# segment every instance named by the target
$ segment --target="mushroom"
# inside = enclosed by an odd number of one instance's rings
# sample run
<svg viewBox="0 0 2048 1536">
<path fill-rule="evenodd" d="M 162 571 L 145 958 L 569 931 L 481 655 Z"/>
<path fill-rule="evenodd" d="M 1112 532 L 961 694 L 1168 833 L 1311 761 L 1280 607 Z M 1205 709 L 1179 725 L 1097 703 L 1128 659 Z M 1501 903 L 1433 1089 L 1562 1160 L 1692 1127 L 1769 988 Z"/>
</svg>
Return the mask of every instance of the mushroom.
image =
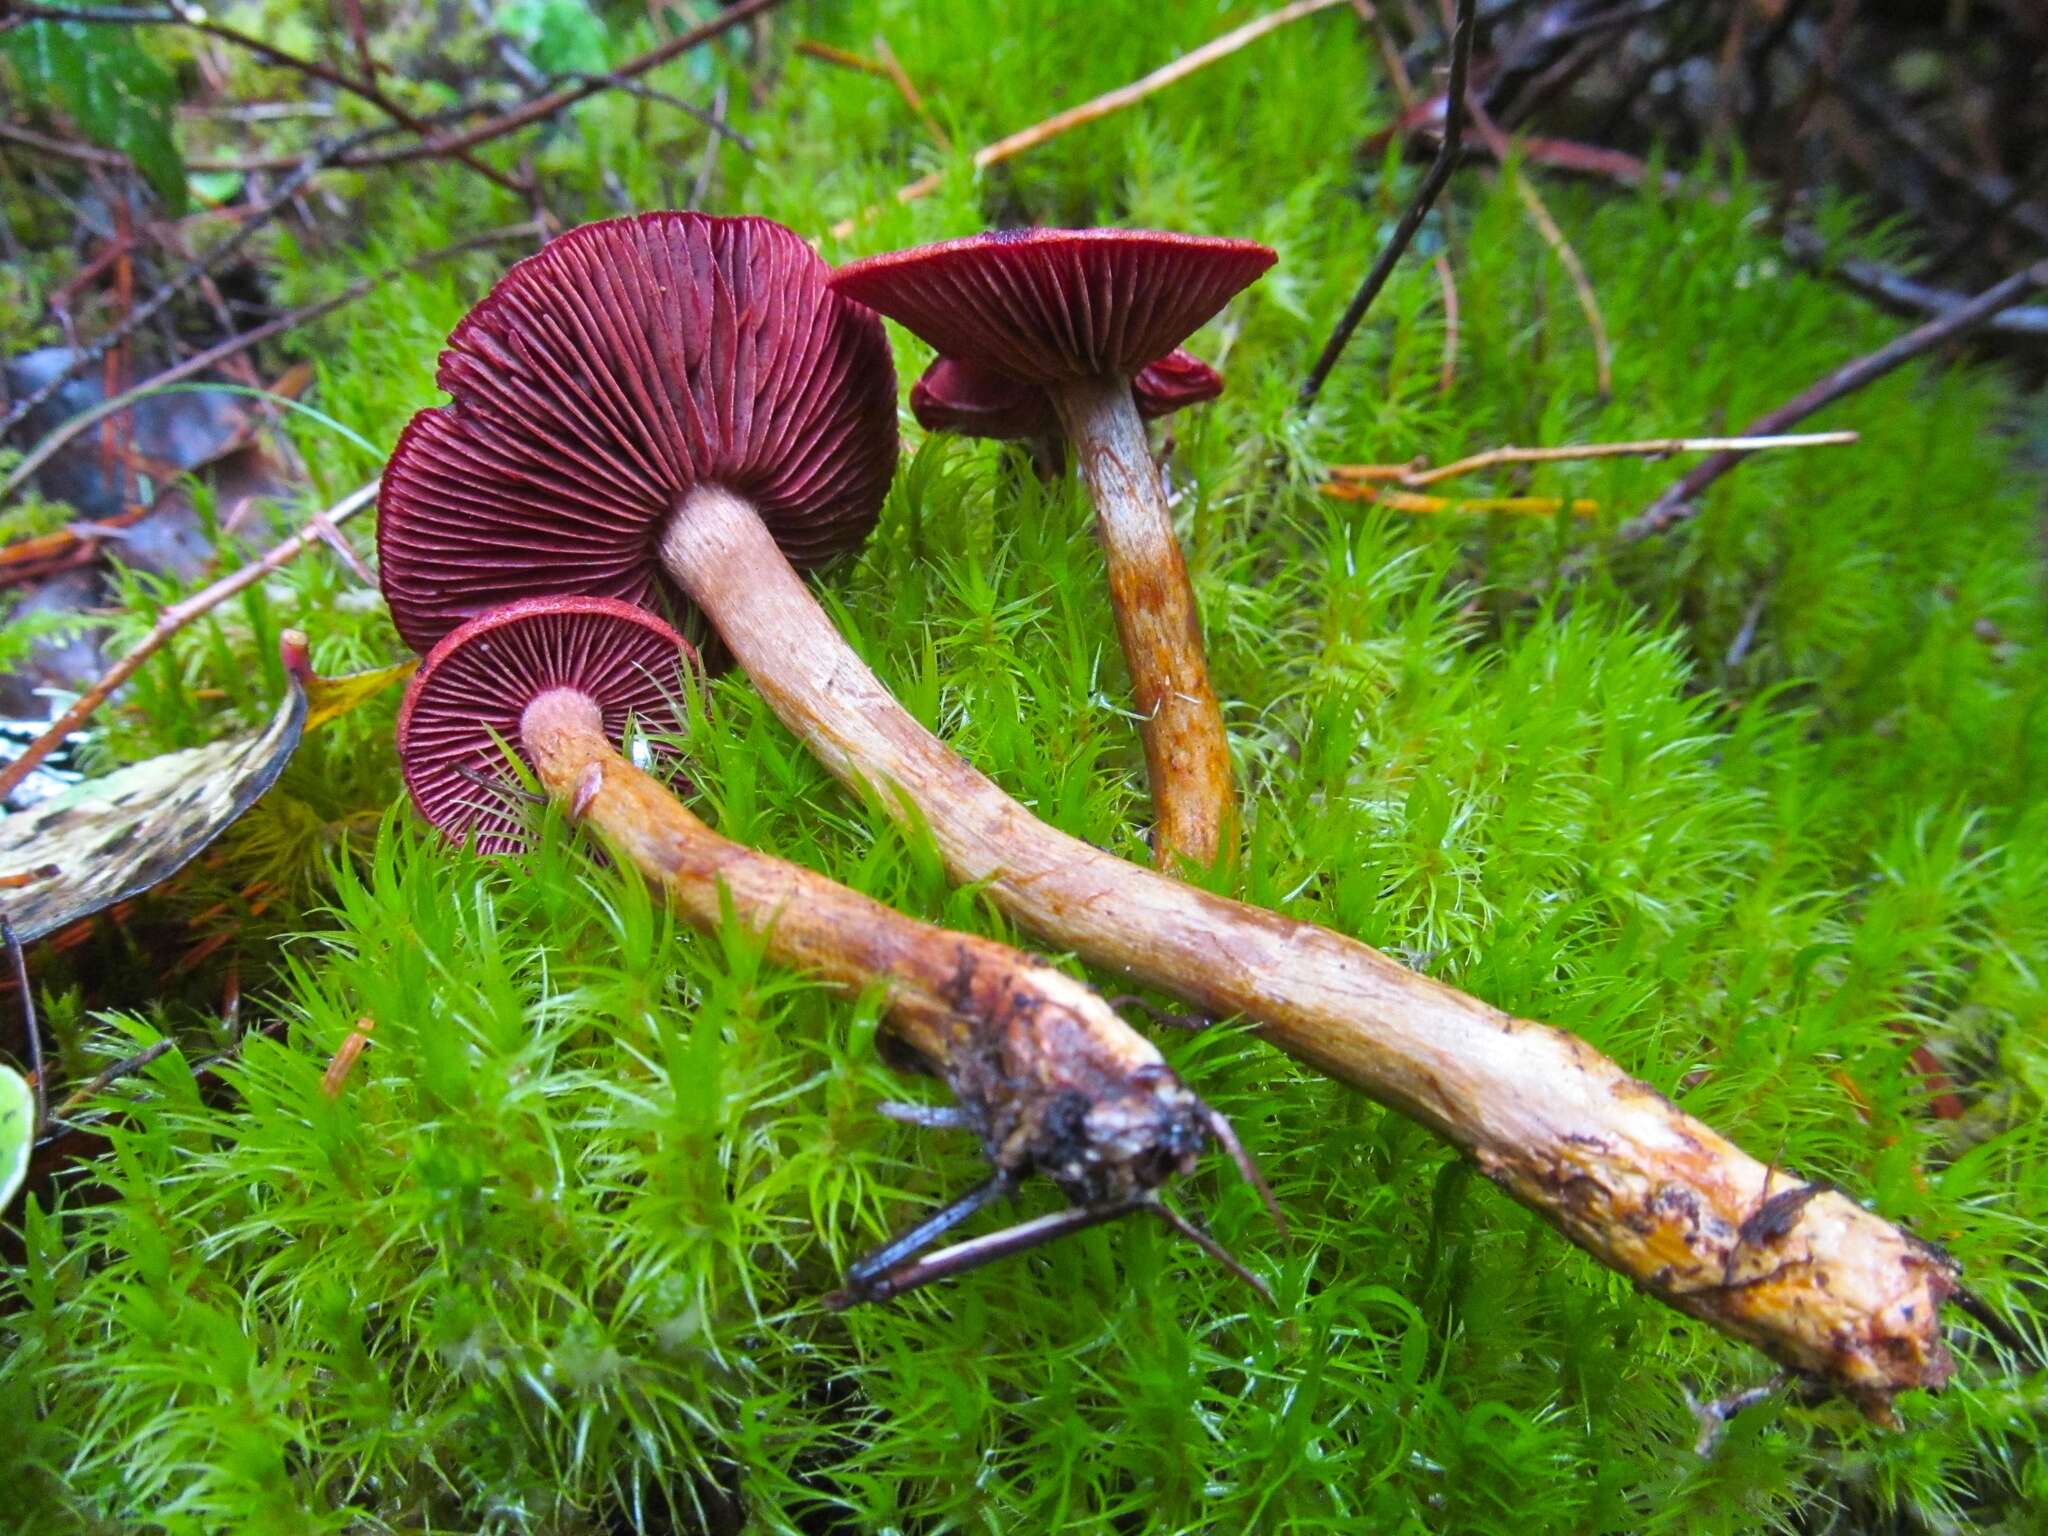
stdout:
<svg viewBox="0 0 2048 1536">
<path fill-rule="evenodd" d="M 777 529 L 805 556 L 827 540 L 804 537 L 793 493 L 778 501 L 774 523 L 739 489 L 694 476 L 686 428 L 747 399 L 751 422 L 801 418 L 772 440 L 807 472 L 793 481 L 752 460 L 749 483 L 835 488 L 858 466 L 863 497 L 879 498 L 894 444 L 890 377 L 875 316 L 822 288 L 822 267 L 790 232 L 673 213 L 584 228 L 519 264 L 457 332 L 440 371 L 456 400 L 414 420 L 385 474 L 380 535 L 383 583 L 401 634 L 422 650 L 485 604 L 525 590 L 647 594 L 665 584 L 695 605 L 786 725 L 844 782 L 881 791 L 881 804 L 931 838 L 953 880 L 972 884 L 1043 940 L 1217 1015 L 1243 1014 L 1274 1044 L 1430 1126 L 1594 1257 L 1667 1303 L 1745 1340 L 1882 1414 L 1895 1391 L 1940 1385 L 1952 1370 L 1937 1314 L 1955 1279 L 1948 1262 L 1842 1194 L 1808 1185 L 1789 1206 L 1787 1175 L 1742 1151 L 1570 1034 L 1509 1016 L 1333 931 L 1223 898 L 1119 859 L 1039 821 L 904 711 L 845 640 L 778 545 Z M 809 372 L 780 364 L 787 341 L 755 328 L 736 346 L 737 316 L 772 312 L 806 339 Z M 835 548 L 874 517 L 873 503 L 826 496 L 818 504 Z M 760 292 L 755 242 L 781 250 L 779 294 Z M 650 241 L 703 253 L 653 261 Z"/>
<path fill-rule="evenodd" d="M 1160 475 L 1150 456 L 1132 383 L 1275 262 L 1275 252 L 1257 243 L 1145 231 L 1031 229 L 969 237 L 855 262 L 833 274 L 833 289 L 894 318 L 937 348 L 944 359 L 1043 390 L 1072 446 L 1095 505 L 1115 616 L 1143 738 L 1155 816 L 1154 853 L 1159 866 L 1173 871 L 1182 858 L 1210 868 L 1235 848 L 1235 816 L 1228 739 L 1209 675 L 1195 601 Z"/>
<path fill-rule="evenodd" d="M 1058 415 L 1046 391 L 955 358 L 935 358 L 913 386 L 910 401 L 914 416 L 929 431 L 951 431 L 965 436 L 1027 440 L 1043 475 L 1056 476 L 1065 465 Z M 1186 407 L 1218 398 L 1224 386 L 1222 375 L 1185 349 L 1177 349 L 1139 371 L 1132 379 L 1132 394 L 1141 419 L 1156 420 Z"/>
<path fill-rule="evenodd" d="M 691 925 L 716 933 L 726 908 L 763 935 L 768 957 L 856 993 L 879 986 L 889 1026 L 920 1062 L 946 1081 L 958 1103 L 950 1110 L 913 1110 L 919 1122 L 966 1128 L 978 1136 L 995 1170 L 985 1182 L 853 1267 L 837 1304 L 883 1298 L 1092 1223 L 1141 1209 L 1155 1212 L 1264 1292 L 1264 1286 L 1206 1235 L 1160 1201 L 1159 1186 L 1189 1170 L 1212 1134 L 1271 1203 L 1226 1121 L 1182 1083 L 1152 1046 L 1085 985 L 1010 946 L 917 921 L 811 871 L 722 837 L 616 748 L 630 720 L 677 733 L 684 723 L 671 700 L 695 654 L 678 633 L 649 611 L 609 598 L 549 597 L 516 601 L 466 622 L 435 645 L 412 681 L 398 717 L 399 754 L 409 793 L 423 817 L 450 837 L 502 855 L 525 846 L 526 820 L 504 753 L 515 753 L 552 799 L 663 892 Z M 1048 1175 L 1075 1207 L 918 1258 L 919 1251 L 1035 1171 Z"/>
</svg>

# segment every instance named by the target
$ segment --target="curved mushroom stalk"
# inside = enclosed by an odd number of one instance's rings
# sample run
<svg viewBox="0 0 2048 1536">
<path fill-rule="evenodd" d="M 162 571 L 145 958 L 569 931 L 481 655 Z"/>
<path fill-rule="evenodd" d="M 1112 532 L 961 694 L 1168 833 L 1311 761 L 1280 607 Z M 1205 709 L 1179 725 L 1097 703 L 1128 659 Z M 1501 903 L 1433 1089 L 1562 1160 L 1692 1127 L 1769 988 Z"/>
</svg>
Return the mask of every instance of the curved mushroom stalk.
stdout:
<svg viewBox="0 0 2048 1536">
<path fill-rule="evenodd" d="M 997 232 L 857 261 L 832 275 L 833 288 L 892 317 L 937 347 L 942 358 L 920 383 L 925 405 L 965 421 L 967 431 L 1031 425 L 1037 400 L 1002 402 L 986 375 L 1045 391 L 1093 498 L 1119 636 L 1131 678 L 1155 813 L 1153 844 L 1158 865 L 1172 872 L 1183 859 L 1207 869 L 1236 854 L 1236 813 L 1227 733 L 1210 679 L 1194 596 L 1157 467 L 1146 445 L 1140 410 L 1161 414 L 1214 396 L 1222 384 L 1215 372 L 1178 348 L 1182 341 L 1274 262 L 1275 252 L 1255 243 L 1147 231 L 1030 229 Z"/>
<path fill-rule="evenodd" d="M 1006 913 L 1047 940 L 1217 1015 L 1243 1014 L 1274 1044 L 1424 1123 L 1466 1151 L 1489 1178 L 1596 1258 L 1660 1299 L 1762 1349 L 1883 1417 L 1896 1391 L 1942 1385 L 1952 1370 L 1938 1315 L 1956 1277 L 1945 1258 L 1836 1191 L 1791 1181 L 1691 1117 L 1573 1035 L 1510 1015 L 1408 970 L 1368 946 L 1314 925 L 1232 901 L 1126 863 L 1040 822 L 915 722 L 856 655 L 742 501 L 701 493 L 686 502 L 662 541 L 666 569 L 701 608 L 784 722 L 845 782 L 894 788 L 931 835 L 953 879 L 980 886 Z"/>
<path fill-rule="evenodd" d="M 761 935 L 772 960 L 856 993 L 879 986 L 888 1026 L 955 1094 L 958 1124 L 976 1133 L 996 1170 L 990 1184 L 855 1267 L 839 1302 L 882 1298 L 1044 1240 L 1033 1223 L 918 1260 L 917 1250 L 1030 1173 L 1044 1173 L 1094 1221 L 1157 1205 L 1159 1187 L 1192 1166 L 1213 1134 L 1258 1184 L 1225 1121 L 1179 1081 L 1153 1046 L 1085 985 L 1005 944 L 919 922 L 811 871 L 721 837 L 613 746 L 629 715 L 671 715 L 660 684 L 690 652 L 673 630 L 645 611 L 604 599 L 543 599 L 512 604 L 452 631 L 419 669 L 400 720 L 400 752 L 416 805 L 450 835 L 475 835 L 484 848 L 507 852 L 521 841 L 519 823 L 490 795 L 500 742 L 512 742 L 551 797 L 663 892 L 672 908 L 694 927 L 716 932 L 727 907 Z"/>
</svg>

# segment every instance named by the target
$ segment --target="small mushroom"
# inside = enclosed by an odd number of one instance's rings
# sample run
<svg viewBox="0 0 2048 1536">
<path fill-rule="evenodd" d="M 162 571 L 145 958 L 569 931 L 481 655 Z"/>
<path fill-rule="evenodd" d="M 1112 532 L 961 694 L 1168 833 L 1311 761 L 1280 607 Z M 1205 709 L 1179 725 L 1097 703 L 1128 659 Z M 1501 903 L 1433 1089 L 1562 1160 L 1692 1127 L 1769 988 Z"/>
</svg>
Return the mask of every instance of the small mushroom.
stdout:
<svg viewBox="0 0 2048 1536">
<path fill-rule="evenodd" d="M 380 523 L 381 577 L 401 634 L 422 650 L 483 606 L 527 591 L 681 595 L 703 615 L 785 724 L 842 781 L 881 791 L 881 804 L 931 838 L 953 880 L 976 885 L 1019 924 L 1093 965 L 1124 972 L 1213 1016 L 1243 1015 L 1273 1044 L 1419 1120 L 1460 1147 L 1501 1187 L 1637 1286 L 1882 1413 L 1896 1391 L 1939 1386 L 1953 1369 L 1938 1318 L 1954 1269 L 1893 1224 L 1830 1191 L 1801 1206 L 1788 1230 L 1745 1241 L 1741 1230 L 1770 1190 L 1773 1171 L 1570 1034 L 1506 1014 L 1326 928 L 1226 899 L 1118 858 L 1043 823 L 930 733 L 885 689 L 791 566 L 871 524 L 895 451 L 893 384 L 876 317 L 825 289 L 823 267 L 794 234 L 763 222 L 664 213 L 577 230 L 514 268 L 455 335 L 441 371 L 456 401 L 414 420 L 386 472 Z M 691 456 L 710 422 L 744 420 L 760 451 L 705 479 Z M 802 490 L 816 491 L 821 533 L 804 528 Z"/>
<path fill-rule="evenodd" d="M 913 386 L 910 399 L 914 416 L 929 431 L 950 431 L 964 436 L 1027 441 L 1043 474 L 1058 475 L 1064 463 L 1060 423 L 1050 397 L 1042 388 L 1022 383 L 969 362 L 943 357 L 934 360 Z M 1225 381 L 1215 369 L 1182 348 L 1144 367 L 1132 380 L 1132 392 L 1140 417 L 1149 421 L 1220 396 Z"/>
<path fill-rule="evenodd" d="M 1155 818 L 1154 857 L 1169 871 L 1183 858 L 1208 868 L 1235 847 L 1235 813 L 1228 739 L 1209 675 L 1196 605 L 1163 485 L 1147 447 L 1133 379 L 1167 355 L 1277 259 L 1270 248 L 1254 243 L 1146 231 L 1033 229 L 974 236 L 855 262 L 832 275 L 834 289 L 895 319 L 936 347 L 943 359 L 1044 390 L 1074 451 L 1094 502 L 1118 629 L 1144 739 Z"/>
<path fill-rule="evenodd" d="M 1212 1134 L 1265 1193 L 1226 1122 L 1178 1079 L 1157 1051 L 1089 988 L 1033 957 L 987 938 L 934 928 L 808 870 L 722 837 L 617 749 L 630 720 L 675 734 L 684 726 L 674 702 L 679 672 L 695 660 L 689 644 L 654 614 L 614 599 L 568 597 L 517 601 L 465 623 L 436 644 L 409 686 L 398 724 L 399 755 L 412 800 L 428 822 L 491 853 L 513 853 L 526 844 L 527 813 L 504 753 L 516 753 L 551 798 L 654 884 L 690 924 L 715 933 L 728 903 L 741 922 L 762 932 L 769 958 L 857 993 L 879 986 L 891 1029 L 954 1093 L 958 1108 L 935 1118 L 977 1134 L 995 1170 L 985 1183 L 853 1267 L 839 1303 L 879 1299 L 1085 1225 L 1136 1210 L 1152 1210 L 1264 1289 L 1214 1242 L 1159 1201 L 1159 1186 L 1190 1169 Z M 1031 1222 L 918 1258 L 918 1251 L 1035 1171 L 1049 1176 L 1076 1206 L 1061 1223 Z"/>
</svg>

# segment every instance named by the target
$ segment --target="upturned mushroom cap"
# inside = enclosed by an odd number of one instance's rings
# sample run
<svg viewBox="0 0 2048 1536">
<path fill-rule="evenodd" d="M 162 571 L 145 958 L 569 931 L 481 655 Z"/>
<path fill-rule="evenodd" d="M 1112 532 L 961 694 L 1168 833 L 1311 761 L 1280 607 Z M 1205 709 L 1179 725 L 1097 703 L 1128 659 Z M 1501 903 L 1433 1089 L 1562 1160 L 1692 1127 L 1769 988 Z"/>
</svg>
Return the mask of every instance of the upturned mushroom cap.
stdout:
<svg viewBox="0 0 2048 1536">
<path fill-rule="evenodd" d="M 833 289 L 898 321 L 950 358 L 1043 386 L 1109 375 L 1129 377 L 1169 353 L 1277 260 L 1274 250 L 1253 242 L 1146 231 L 1029 229 L 988 233 L 861 260 L 840 269 L 830 278 Z"/>
<path fill-rule="evenodd" d="M 634 605 L 607 598 L 535 598 L 513 602 L 467 622 L 441 638 L 409 685 L 397 723 L 398 748 L 405 783 L 420 814 L 456 842 L 473 835 L 480 852 L 511 853 L 526 845 L 525 822 L 506 778 L 505 747 L 520 750 L 522 714 L 535 697 L 558 688 L 582 692 L 598 705 L 607 737 L 619 742 L 630 716 L 661 731 L 678 729 L 679 669 L 696 660 L 690 644 L 658 617 Z"/>
<path fill-rule="evenodd" d="M 792 563 L 810 567 L 860 545 L 876 521 L 897 454 L 894 370 L 879 318 L 826 287 L 827 267 L 797 234 L 768 220 L 665 211 L 578 227 L 514 266 L 451 335 L 436 378 L 453 403 L 420 412 L 402 435 L 382 482 L 379 535 L 382 586 L 401 635 L 422 652 L 467 618 L 528 595 L 596 594 L 683 612 L 683 600 L 661 573 L 655 547 L 662 524 L 692 487 L 713 482 L 751 502 Z"/>
<path fill-rule="evenodd" d="M 1057 436 L 1061 427 L 1046 390 L 952 357 L 934 359 L 912 388 L 911 404 L 916 420 L 929 431 L 950 431 L 970 436 L 1007 439 Z M 1219 397 L 1225 384 L 1222 375 L 1185 349 L 1177 349 L 1140 370 L 1132 379 L 1132 390 L 1140 416 L 1149 420 Z"/>
</svg>

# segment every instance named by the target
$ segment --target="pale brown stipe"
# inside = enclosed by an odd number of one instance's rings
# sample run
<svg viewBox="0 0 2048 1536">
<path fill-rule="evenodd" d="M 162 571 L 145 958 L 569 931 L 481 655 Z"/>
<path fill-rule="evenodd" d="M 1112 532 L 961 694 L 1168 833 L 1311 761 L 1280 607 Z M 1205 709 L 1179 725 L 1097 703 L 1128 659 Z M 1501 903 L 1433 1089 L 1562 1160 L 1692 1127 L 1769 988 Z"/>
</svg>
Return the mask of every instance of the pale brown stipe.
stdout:
<svg viewBox="0 0 2048 1536">
<path fill-rule="evenodd" d="M 960 1124 L 978 1135 L 996 1173 L 980 1198 L 948 1208 L 852 1271 L 839 1303 L 881 1298 L 1030 1245 L 1030 1231 L 977 1237 L 966 1255 L 903 1263 L 941 1231 L 1032 1173 L 1043 1173 L 1093 1219 L 1157 1208 L 1159 1187 L 1191 1169 L 1211 1134 L 1264 1193 L 1227 1123 L 1180 1081 L 1153 1046 L 1085 985 L 1009 945 L 919 922 L 814 872 L 722 837 L 614 747 L 628 716 L 676 726 L 668 698 L 690 648 L 656 616 L 613 599 L 529 599 L 482 615 L 445 636 L 417 673 L 400 716 L 399 750 L 415 805 L 436 826 L 496 852 L 524 846 L 523 817 L 500 775 L 508 745 L 533 769 L 547 795 L 662 891 L 671 907 L 695 928 L 716 932 L 729 909 L 762 937 L 769 959 L 856 994 L 878 988 L 890 1028 L 955 1094 Z"/>
<path fill-rule="evenodd" d="M 1155 817 L 1155 861 L 1171 872 L 1184 860 L 1206 868 L 1236 856 L 1236 810 L 1226 730 L 1210 681 L 1194 597 L 1160 476 L 1147 447 L 1132 379 L 1163 359 L 1275 261 L 1275 252 L 1254 242 L 1101 228 L 1004 230 L 873 257 L 841 267 L 830 279 L 834 290 L 895 319 L 936 347 L 945 359 L 1046 389 L 1091 495 L 1108 566 L 1110 589 L 1145 748 Z"/>
<path fill-rule="evenodd" d="M 872 787 L 928 829 L 954 880 L 979 884 L 1003 910 L 1048 941 L 1156 987 L 1212 1015 L 1244 1014 L 1274 1044 L 1425 1123 L 1466 1151 L 1488 1177 L 1596 1258 L 1666 1303 L 1752 1344 L 1885 1419 L 1897 1391 L 1941 1386 L 1953 1369 L 1939 1329 L 1939 1306 L 1955 1285 L 1951 1263 L 1832 1189 L 1773 1204 L 1789 1177 L 1765 1166 L 1568 1033 L 1516 1018 L 1407 970 L 1365 945 L 1318 927 L 1218 897 L 1124 862 L 1040 822 L 916 723 L 851 649 L 742 501 L 701 491 L 689 498 L 663 535 L 663 562 L 787 724 L 840 779 Z"/>
<path fill-rule="evenodd" d="M 1234 779 L 1222 712 L 1209 678 L 1201 627 L 1182 549 L 1127 381 L 1092 379 L 1054 387 L 1050 392 L 1093 502 L 1121 647 L 1130 673 L 1154 804 L 1154 849 L 1161 867 L 1172 870 L 1175 855 L 1207 868 L 1236 843 Z"/>
</svg>

